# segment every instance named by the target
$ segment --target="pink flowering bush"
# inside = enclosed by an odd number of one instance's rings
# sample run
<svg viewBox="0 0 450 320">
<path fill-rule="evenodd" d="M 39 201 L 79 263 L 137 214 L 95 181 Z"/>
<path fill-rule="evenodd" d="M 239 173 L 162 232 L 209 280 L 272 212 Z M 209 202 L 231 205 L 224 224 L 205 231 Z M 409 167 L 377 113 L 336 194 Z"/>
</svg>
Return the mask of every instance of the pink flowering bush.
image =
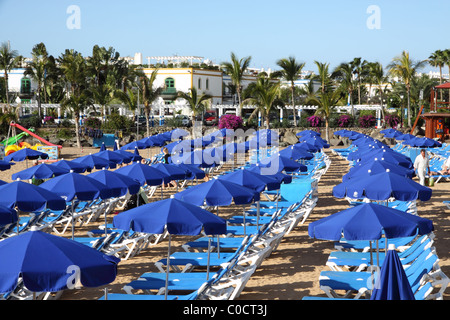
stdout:
<svg viewBox="0 0 450 320">
<path fill-rule="evenodd" d="M 219 125 L 219 129 L 225 129 L 223 128 L 230 129 L 237 129 L 242 127 L 243 125 L 243 121 L 241 117 L 235 115 L 227 114 L 229 115 L 224 115 L 220 117 L 218 127 Z"/>
<path fill-rule="evenodd" d="M 342 128 L 343 127 L 350 127 L 353 123 L 353 119 L 351 115 L 343 114 L 345 115 L 341 115 L 338 120 L 338 126 Z"/>
<path fill-rule="evenodd" d="M 373 127 L 374 126 L 376 122 L 376 118 L 372 115 L 364 115 L 359 118 L 359 121 L 360 127 L 365 128 Z"/>
<path fill-rule="evenodd" d="M 384 119 L 386 124 L 392 128 L 396 128 L 397 126 L 400 122 L 400 118 L 396 115 L 387 114 Z"/>
<path fill-rule="evenodd" d="M 322 123 L 322 119 L 319 117 L 315 115 L 308 117 L 307 120 L 309 123 L 311 127 L 320 127 Z"/>
</svg>

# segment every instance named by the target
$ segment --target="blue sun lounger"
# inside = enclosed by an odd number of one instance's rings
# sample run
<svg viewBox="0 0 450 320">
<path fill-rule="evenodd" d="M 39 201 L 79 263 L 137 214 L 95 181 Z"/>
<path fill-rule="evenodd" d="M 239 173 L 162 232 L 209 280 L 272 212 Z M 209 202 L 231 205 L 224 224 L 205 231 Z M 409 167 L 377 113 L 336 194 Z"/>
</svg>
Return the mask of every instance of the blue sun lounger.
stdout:
<svg viewBox="0 0 450 320">
<path fill-rule="evenodd" d="M 367 252 L 370 248 L 370 241 L 362 240 L 347 240 L 343 237 L 341 240 L 335 243 L 335 248 L 341 251 L 347 251 L 352 250 L 356 251 Z M 409 236 L 411 237 L 406 237 L 391 239 L 387 240 L 389 244 L 394 244 L 396 248 L 400 249 L 405 246 L 410 245 L 412 241 L 417 237 L 415 236 Z M 383 248 L 386 246 L 384 237 L 379 240 L 379 247 Z M 372 246 L 373 248 L 373 243 Z"/>
</svg>

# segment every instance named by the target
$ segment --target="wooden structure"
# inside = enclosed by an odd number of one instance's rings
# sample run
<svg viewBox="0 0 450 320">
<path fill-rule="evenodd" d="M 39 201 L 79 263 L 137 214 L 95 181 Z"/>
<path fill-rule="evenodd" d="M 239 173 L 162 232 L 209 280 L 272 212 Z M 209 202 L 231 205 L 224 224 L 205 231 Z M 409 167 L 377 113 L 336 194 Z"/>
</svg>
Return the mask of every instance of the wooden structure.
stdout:
<svg viewBox="0 0 450 320">
<path fill-rule="evenodd" d="M 430 105 L 430 111 L 419 115 L 425 120 L 425 136 L 433 139 L 438 138 L 442 141 L 449 138 L 450 116 L 450 101 L 438 101 L 437 97 L 438 95 L 438 90 L 450 90 L 450 82 L 437 86 L 433 88 L 431 92 Z"/>
</svg>

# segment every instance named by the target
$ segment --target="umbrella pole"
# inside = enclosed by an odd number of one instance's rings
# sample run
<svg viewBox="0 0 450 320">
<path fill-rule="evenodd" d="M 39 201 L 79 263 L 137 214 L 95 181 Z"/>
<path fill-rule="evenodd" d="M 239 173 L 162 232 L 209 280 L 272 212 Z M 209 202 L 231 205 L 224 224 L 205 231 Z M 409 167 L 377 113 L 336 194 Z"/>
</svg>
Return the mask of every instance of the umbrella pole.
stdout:
<svg viewBox="0 0 450 320">
<path fill-rule="evenodd" d="M 246 236 L 246 223 L 245 219 L 246 221 L 245 205 L 243 205 L 243 222 L 244 236 Z"/>
<path fill-rule="evenodd" d="M 217 248 L 218 258 L 220 258 L 220 248 L 219 235 L 217 235 Z M 216 213 L 217 217 L 218 215 L 218 213 L 219 209 L 218 211 L 219 206 L 217 206 Z"/>
<path fill-rule="evenodd" d="M 165 289 L 165 300 L 167 300 L 168 290 L 169 272 L 170 262 L 170 258 L 171 240 L 171 235 L 169 232 L 169 238 L 168 243 L 169 241 L 168 248 L 166 268 L 166 272 Z"/>
<path fill-rule="evenodd" d="M 71 208 L 71 212 L 72 220 L 71 218 L 72 222 L 71 220 L 72 227 L 71 225 L 72 229 L 72 240 L 74 240 L 74 201 L 72 198 Z"/>
<path fill-rule="evenodd" d="M 211 246 L 211 237 L 208 237 L 208 247 L 207 264 L 207 271 L 206 280 L 209 280 L 210 262 L 210 258 Z"/>
<path fill-rule="evenodd" d="M 259 225 L 260 209 L 260 200 L 258 200 L 257 203 L 257 229 L 259 229 Z"/>
</svg>

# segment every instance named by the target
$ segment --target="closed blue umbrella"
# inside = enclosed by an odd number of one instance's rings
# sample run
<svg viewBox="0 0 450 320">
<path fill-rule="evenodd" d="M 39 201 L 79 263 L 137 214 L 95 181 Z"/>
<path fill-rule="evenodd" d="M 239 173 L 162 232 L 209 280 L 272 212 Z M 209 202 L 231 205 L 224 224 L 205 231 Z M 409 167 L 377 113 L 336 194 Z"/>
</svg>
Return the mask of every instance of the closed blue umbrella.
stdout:
<svg viewBox="0 0 450 320">
<path fill-rule="evenodd" d="M 435 229 L 431 220 L 424 218 L 399 210 L 373 203 L 365 203 L 360 205 L 343 210 L 316 221 L 310 223 L 308 227 L 308 233 L 311 238 L 338 241 L 343 237 L 347 240 L 379 240 L 383 235 L 389 239 L 412 236 L 417 234 L 422 235 L 430 233 Z"/>
<path fill-rule="evenodd" d="M 115 163 L 112 162 L 101 157 L 91 154 L 76 158 L 70 161 L 85 165 L 88 167 L 88 171 L 95 169 L 111 168 L 115 168 Z"/>
<path fill-rule="evenodd" d="M 58 195 L 39 186 L 20 181 L 14 181 L 0 186 L 0 205 L 2 205 L 11 208 L 17 207 L 20 211 L 27 212 L 41 211 L 47 208 L 54 210 L 64 210 L 66 207 L 66 201 Z"/>
<path fill-rule="evenodd" d="M 387 200 L 392 197 L 398 200 L 405 201 L 413 201 L 419 199 L 422 201 L 426 201 L 430 199 L 433 191 L 430 188 L 423 186 L 409 178 L 390 172 L 384 172 L 367 177 L 365 176 L 347 180 L 337 185 L 333 189 L 333 196 L 340 198 L 348 197 L 354 199 L 358 199 L 367 198 L 371 200 Z"/>
<path fill-rule="evenodd" d="M 415 300 L 415 297 L 401 261 L 393 245 L 389 250 L 388 250 L 381 268 L 380 273 L 376 280 L 374 289 L 371 296 L 370 300 Z"/>
<path fill-rule="evenodd" d="M 175 198 L 195 205 L 202 206 L 206 203 L 207 206 L 225 206 L 229 205 L 233 202 L 237 205 L 244 204 L 248 204 L 259 200 L 259 194 L 253 190 L 239 185 L 235 183 L 218 179 L 213 179 L 206 182 L 202 183 L 180 192 L 174 195 Z"/>
<path fill-rule="evenodd" d="M 15 164 L 7 161 L 1 160 L 0 161 L 0 170 L 2 171 L 7 170 L 11 168 L 12 167 L 10 166 Z"/>
<path fill-rule="evenodd" d="M 173 198 L 170 198 L 137 207 L 121 213 L 114 217 L 113 221 L 113 225 L 119 229 L 156 234 L 163 234 L 166 229 L 169 234 L 169 244 L 167 257 L 165 293 L 165 298 L 167 298 L 167 291 L 170 263 L 171 234 L 184 235 L 199 235 L 203 228 L 205 234 L 210 235 L 214 235 L 225 234 L 227 229 L 225 220 L 193 204 L 178 200 Z M 207 279 L 210 277 L 207 272 Z"/>
<path fill-rule="evenodd" d="M 393 164 L 389 162 L 379 160 L 381 161 L 376 161 L 364 163 L 359 163 L 355 166 L 350 169 L 348 173 L 343 176 L 343 181 L 354 178 L 357 178 L 363 176 L 369 176 L 380 173 L 387 172 L 391 172 L 410 178 L 414 177 L 414 170 Z"/>
<path fill-rule="evenodd" d="M 116 172 L 125 175 L 140 182 L 141 186 L 146 185 L 154 186 L 162 184 L 165 177 L 160 171 L 148 165 L 142 164 L 137 162 L 118 169 L 114 171 Z"/>
<path fill-rule="evenodd" d="M 89 166 L 84 164 L 66 160 L 60 160 L 51 164 L 50 165 L 62 168 L 67 170 L 70 171 L 78 173 L 83 173 L 90 168 L 89 167 Z"/>
<path fill-rule="evenodd" d="M 33 178 L 38 179 L 47 179 L 64 174 L 69 172 L 69 170 L 65 168 L 60 167 L 44 163 L 37 165 L 18 172 L 12 175 L 12 180 L 16 180 L 18 179 L 22 180 L 33 179 Z"/>
<path fill-rule="evenodd" d="M 42 158 L 40 159 L 46 159 L 48 158 L 48 154 L 32 149 L 28 148 L 24 148 L 10 154 L 2 159 L 7 162 L 11 161 L 15 161 L 18 162 L 30 159 L 30 160 Z"/>
<path fill-rule="evenodd" d="M 3 226 L 16 223 L 18 220 L 18 215 L 16 210 L 12 208 L 1 205 L 0 206 L 0 226 Z"/>
<path fill-rule="evenodd" d="M 86 287 L 98 287 L 113 282 L 117 274 L 117 265 L 120 259 L 102 253 L 90 247 L 72 240 L 39 231 L 29 231 L 4 240 L 0 242 L 0 254 L 2 258 L 0 262 L 0 292 L 5 293 L 13 291 L 17 285 L 20 276 L 23 280 L 24 286 L 29 290 L 35 292 L 54 292 L 69 289 L 68 285 L 73 285 L 74 280 L 79 279 L 82 285 Z"/>
<path fill-rule="evenodd" d="M 120 197 L 126 195 L 127 193 L 134 194 L 138 193 L 140 188 L 140 184 L 138 181 L 117 172 L 117 171 L 103 170 L 88 174 L 87 176 L 96 180 L 109 187 L 111 193 L 111 197 Z"/>
</svg>

